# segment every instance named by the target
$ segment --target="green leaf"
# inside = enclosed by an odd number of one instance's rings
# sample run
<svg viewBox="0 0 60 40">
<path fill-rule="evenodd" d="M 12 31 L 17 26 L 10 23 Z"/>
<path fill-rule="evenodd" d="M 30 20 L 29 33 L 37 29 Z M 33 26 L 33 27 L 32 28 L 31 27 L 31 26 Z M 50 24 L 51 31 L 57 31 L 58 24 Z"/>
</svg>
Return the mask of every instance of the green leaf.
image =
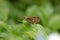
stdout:
<svg viewBox="0 0 60 40">
<path fill-rule="evenodd" d="M 56 15 L 52 16 L 50 20 L 49 19 L 48 27 L 52 29 L 53 31 L 57 31 L 60 27 L 60 14 L 54 14 Z"/>
<path fill-rule="evenodd" d="M 9 12 L 8 3 L 7 1 L 0 0 L 0 20 L 5 21 L 7 21 Z"/>
<path fill-rule="evenodd" d="M 35 38 L 38 33 L 44 37 L 44 39 L 47 35 L 46 30 L 43 28 L 44 27 L 39 24 L 33 24 L 32 26 L 31 24 L 31 29 L 29 31 L 25 32 L 25 34 L 34 39 L 35 39 Z"/>
</svg>

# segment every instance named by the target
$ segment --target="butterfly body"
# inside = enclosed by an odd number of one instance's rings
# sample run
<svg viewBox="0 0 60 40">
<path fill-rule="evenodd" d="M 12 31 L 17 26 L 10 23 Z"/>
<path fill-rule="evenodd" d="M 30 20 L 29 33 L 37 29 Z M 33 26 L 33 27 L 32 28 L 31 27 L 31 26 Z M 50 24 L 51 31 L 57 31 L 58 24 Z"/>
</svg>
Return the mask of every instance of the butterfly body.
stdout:
<svg viewBox="0 0 60 40">
<path fill-rule="evenodd" d="M 40 20 L 40 18 L 39 17 L 35 17 L 27 16 L 22 17 L 28 22 L 34 24 L 34 23 L 38 23 Z"/>
</svg>

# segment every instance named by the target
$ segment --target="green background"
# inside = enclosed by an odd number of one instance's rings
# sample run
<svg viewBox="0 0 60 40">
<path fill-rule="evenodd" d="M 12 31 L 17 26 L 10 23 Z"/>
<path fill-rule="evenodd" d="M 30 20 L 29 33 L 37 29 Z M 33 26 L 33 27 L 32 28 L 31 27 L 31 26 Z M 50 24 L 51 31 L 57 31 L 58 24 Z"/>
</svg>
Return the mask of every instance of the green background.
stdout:
<svg viewBox="0 0 60 40">
<path fill-rule="evenodd" d="M 36 36 L 36 34 L 40 33 L 38 34 L 41 35 L 42 35 L 43 39 L 47 39 L 46 38 L 51 32 L 55 32 L 60 33 L 60 0 L 0 0 L 0 40 L 35 40 Z M 40 18 L 40 22 L 37 24 L 29 24 L 24 21 L 23 16 L 38 16 Z"/>
</svg>

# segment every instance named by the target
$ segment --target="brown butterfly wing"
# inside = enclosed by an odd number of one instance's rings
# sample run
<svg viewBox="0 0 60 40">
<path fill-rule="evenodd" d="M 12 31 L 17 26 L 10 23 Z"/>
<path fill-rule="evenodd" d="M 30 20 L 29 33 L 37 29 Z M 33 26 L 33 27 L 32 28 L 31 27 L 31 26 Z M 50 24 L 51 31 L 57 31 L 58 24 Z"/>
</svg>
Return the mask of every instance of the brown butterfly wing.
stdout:
<svg viewBox="0 0 60 40">
<path fill-rule="evenodd" d="M 24 19 L 28 22 L 34 24 L 34 23 L 38 23 L 40 21 L 39 17 L 36 17 L 24 16 Z"/>
<path fill-rule="evenodd" d="M 34 19 L 29 17 L 30 18 L 25 19 L 28 20 L 26 21 L 33 24 L 34 23 Z"/>
</svg>

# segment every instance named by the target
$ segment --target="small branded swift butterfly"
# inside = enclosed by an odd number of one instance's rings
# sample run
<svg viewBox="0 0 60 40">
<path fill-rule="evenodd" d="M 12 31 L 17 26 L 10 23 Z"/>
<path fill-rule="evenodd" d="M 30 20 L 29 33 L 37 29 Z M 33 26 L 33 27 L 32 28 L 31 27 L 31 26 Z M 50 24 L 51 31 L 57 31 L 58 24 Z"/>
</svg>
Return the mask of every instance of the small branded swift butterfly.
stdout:
<svg viewBox="0 0 60 40">
<path fill-rule="evenodd" d="M 34 23 L 38 23 L 40 20 L 40 18 L 39 17 L 35 17 L 27 16 L 22 17 L 28 22 L 34 24 Z"/>
</svg>

